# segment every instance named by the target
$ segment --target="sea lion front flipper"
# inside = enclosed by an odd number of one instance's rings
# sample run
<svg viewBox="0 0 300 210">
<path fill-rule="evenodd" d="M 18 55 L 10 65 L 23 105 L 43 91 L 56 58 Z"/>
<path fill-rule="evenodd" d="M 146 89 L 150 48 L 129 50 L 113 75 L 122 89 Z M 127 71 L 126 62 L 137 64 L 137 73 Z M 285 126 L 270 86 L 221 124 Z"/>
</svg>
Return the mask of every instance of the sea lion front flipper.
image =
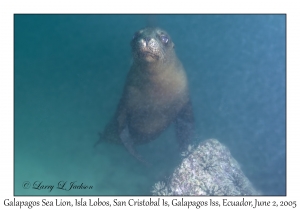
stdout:
<svg viewBox="0 0 300 210">
<path fill-rule="evenodd" d="M 120 137 L 121 140 L 126 149 L 130 152 L 129 153 L 133 156 L 138 160 L 146 165 L 150 165 L 149 163 L 145 161 L 142 157 L 136 150 L 134 147 L 133 141 L 130 136 L 129 131 L 127 125 L 126 128 L 121 132 Z"/>
<path fill-rule="evenodd" d="M 189 101 L 182 109 L 179 113 L 176 119 L 175 124 L 177 140 L 179 141 L 179 145 L 181 150 L 185 150 L 187 147 L 191 142 L 191 140 L 194 134 L 194 116 L 191 101 Z"/>
</svg>

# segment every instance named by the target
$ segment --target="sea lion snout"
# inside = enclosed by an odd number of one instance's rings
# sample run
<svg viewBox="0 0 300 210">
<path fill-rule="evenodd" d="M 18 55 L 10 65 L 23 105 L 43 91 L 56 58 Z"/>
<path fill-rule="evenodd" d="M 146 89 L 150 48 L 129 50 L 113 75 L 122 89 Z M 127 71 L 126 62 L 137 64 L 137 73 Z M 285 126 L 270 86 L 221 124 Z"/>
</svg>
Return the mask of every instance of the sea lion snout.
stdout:
<svg viewBox="0 0 300 210">
<path fill-rule="evenodd" d="M 139 31 L 135 33 L 131 42 L 133 57 L 140 61 L 153 62 L 161 60 L 163 60 L 165 55 L 166 48 L 168 48 L 171 41 L 168 34 L 160 29 L 152 28 L 147 28 Z"/>
<path fill-rule="evenodd" d="M 149 50 L 153 49 L 157 49 L 159 48 L 159 44 L 156 39 L 149 37 L 145 37 L 147 38 L 142 38 L 137 42 L 137 46 L 136 46 L 135 50 L 143 50 L 147 49 Z"/>
</svg>

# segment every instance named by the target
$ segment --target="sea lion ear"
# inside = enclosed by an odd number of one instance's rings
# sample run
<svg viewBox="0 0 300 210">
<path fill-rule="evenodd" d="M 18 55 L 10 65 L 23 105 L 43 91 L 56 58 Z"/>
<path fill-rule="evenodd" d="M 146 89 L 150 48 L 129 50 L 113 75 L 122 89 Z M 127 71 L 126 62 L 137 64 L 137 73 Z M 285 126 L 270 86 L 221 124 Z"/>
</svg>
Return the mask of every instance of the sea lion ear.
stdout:
<svg viewBox="0 0 300 210">
<path fill-rule="evenodd" d="M 175 48 L 175 44 L 173 42 L 172 44 L 172 48 Z"/>
</svg>

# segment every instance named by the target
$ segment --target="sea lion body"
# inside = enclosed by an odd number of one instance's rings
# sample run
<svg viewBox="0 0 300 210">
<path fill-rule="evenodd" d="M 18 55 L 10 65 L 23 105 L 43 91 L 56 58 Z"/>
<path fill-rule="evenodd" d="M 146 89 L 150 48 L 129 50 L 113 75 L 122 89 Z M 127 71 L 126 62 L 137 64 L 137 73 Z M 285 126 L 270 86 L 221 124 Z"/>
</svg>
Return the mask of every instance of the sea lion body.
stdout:
<svg viewBox="0 0 300 210">
<path fill-rule="evenodd" d="M 136 33 L 131 43 L 133 58 L 133 62 L 127 77 L 126 83 L 116 112 L 113 118 L 106 127 L 102 136 L 104 140 L 110 141 L 118 143 L 123 143 L 129 152 L 140 159 L 133 145 L 143 144 L 155 139 L 173 122 L 175 121 L 177 137 L 182 149 L 189 143 L 193 130 L 194 118 L 189 95 L 188 83 L 184 68 L 174 52 L 174 45 L 169 35 L 164 31 L 158 28 L 147 28 L 141 30 Z"/>
</svg>

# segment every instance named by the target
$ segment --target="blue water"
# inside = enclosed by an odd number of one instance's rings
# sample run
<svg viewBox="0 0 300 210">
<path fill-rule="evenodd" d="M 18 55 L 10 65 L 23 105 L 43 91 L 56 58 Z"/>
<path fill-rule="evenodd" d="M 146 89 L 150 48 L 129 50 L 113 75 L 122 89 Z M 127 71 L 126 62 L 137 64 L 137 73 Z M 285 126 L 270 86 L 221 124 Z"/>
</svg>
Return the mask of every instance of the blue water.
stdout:
<svg viewBox="0 0 300 210">
<path fill-rule="evenodd" d="M 149 195 L 153 184 L 170 176 L 171 172 L 179 161 L 179 156 L 173 127 L 169 128 L 159 139 L 148 144 L 138 147 L 139 152 L 151 163 L 153 167 L 146 167 L 131 157 L 122 146 L 107 144 L 99 145 L 96 149 L 92 146 L 98 139 L 98 135 L 112 116 L 117 106 L 131 61 L 130 47 L 129 43 L 135 31 L 151 23 L 159 26 L 169 32 L 175 44 L 176 51 L 186 69 L 190 84 L 191 96 L 195 113 L 197 134 L 200 140 L 216 138 L 230 149 L 233 156 L 241 165 L 243 171 L 257 189 L 265 195 L 286 195 L 286 17 L 282 15 L 156 15 L 152 17 L 145 15 L 14 15 L 14 111 L 15 183 L 15 195 Z M 66 187 L 71 181 L 94 187 L 90 189 L 73 189 L 69 191 L 60 189 L 33 189 L 32 187 L 57 185 L 60 181 L 67 182 Z M 23 186 L 27 180 L 31 184 L 29 189 Z"/>
</svg>

